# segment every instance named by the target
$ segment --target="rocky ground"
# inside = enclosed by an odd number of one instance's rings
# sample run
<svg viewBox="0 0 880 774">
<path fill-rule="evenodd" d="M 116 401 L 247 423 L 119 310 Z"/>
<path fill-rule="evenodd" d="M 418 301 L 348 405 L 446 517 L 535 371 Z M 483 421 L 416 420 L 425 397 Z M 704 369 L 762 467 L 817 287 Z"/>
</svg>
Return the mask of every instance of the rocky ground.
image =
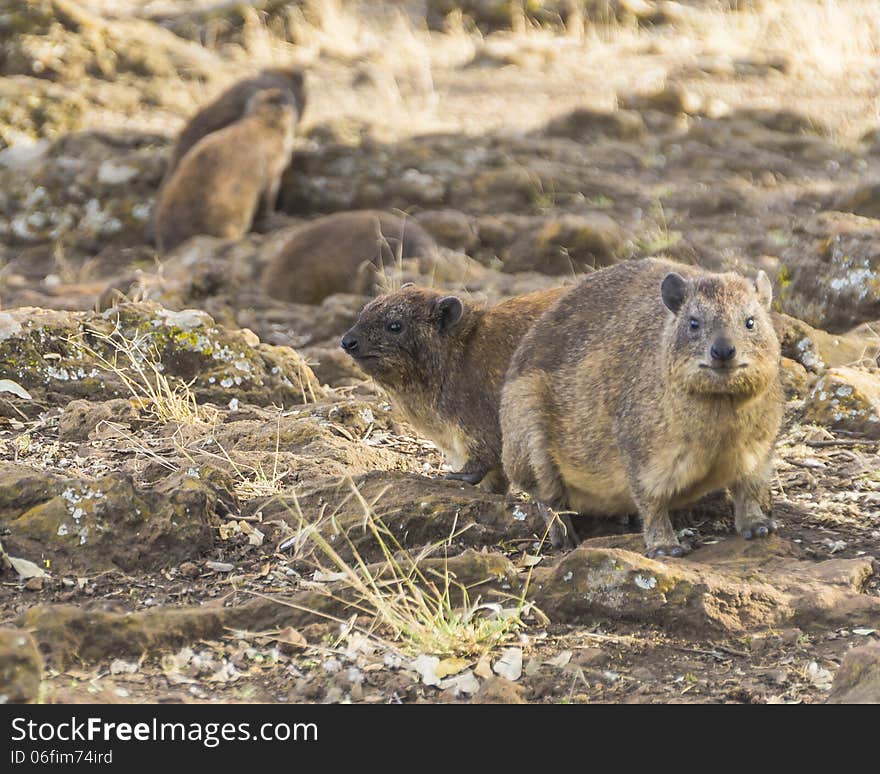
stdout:
<svg viewBox="0 0 880 774">
<path fill-rule="evenodd" d="M 252 12 L 201 2 L 0 1 L 0 692 L 13 701 L 694 702 L 880 701 L 880 251 L 879 19 L 870 2 L 531 2 L 525 15 L 512 3 L 388 3 L 359 14 L 343 3 L 254 2 Z M 343 286 L 317 306 L 283 304 L 264 295 L 257 278 L 285 235 L 313 216 L 364 207 L 402 210 L 426 228 L 443 248 L 433 263 L 405 261 L 388 272 L 388 283 L 414 279 L 491 301 L 563 282 L 619 260 L 661 254 L 714 269 L 766 270 L 774 282 L 788 403 L 772 494 L 780 535 L 752 544 L 733 536 L 729 503 L 721 495 L 676 517 L 699 550 L 681 561 L 656 562 L 641 556 L 639 535 L 598 519 L 577 551 L 549 550 L 533 504 L 443 481 L 439 452 L 398 418 L 385 397 L 336 347 L 366 299 Z M 278 211 L 238 243 L 198 237 L 161 259 L 144 234 L 174 134 L 195 107 L 258 66 L 290 60 L 307 67 L 309 103 Z"/>
</svg>

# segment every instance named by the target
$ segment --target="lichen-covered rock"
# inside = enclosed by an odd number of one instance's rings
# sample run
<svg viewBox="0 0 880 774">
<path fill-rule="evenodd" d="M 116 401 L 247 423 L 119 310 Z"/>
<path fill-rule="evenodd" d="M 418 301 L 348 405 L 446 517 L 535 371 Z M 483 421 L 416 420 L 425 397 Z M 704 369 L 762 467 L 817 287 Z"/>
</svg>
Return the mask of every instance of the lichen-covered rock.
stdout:
<svg viewBox="0 0 880 774">
<path fill-rule="evenodd" d="M 333 524 L 326 524 L 326 538 L 336 540 L 333 535 L 342 530 L 357 550 L 368 561 L 379 561 L 384 557 L 381 548 L 369 530 L 363 530 L 365 512 L 360 497 L 371 504 L 372 514 L 395 536 L 405 536 L 405 544 L 411 549 L 443 544 L 446 555 L 453 556 L 473 547 L 491 546 L 501 541 L 521 541 L 526 545 L 539 540 L 545 528 L 534 504 L 511 500 L 499 495 L 490 495 L 468 485 L 400 472 L 372 471 L 349 480 L 326 480 L 305 488 L 297 494 L 302 513 L 318 513 L 322 507 L 335 514 Z M 271 514 L 286 520 L 295 528 L 300 528 L 296 509 L 283 497 L 261 506 L 265 518 Z M 349 560 L 352 555 L 350 546 L 337 542 L 337 550 Z M 304 538 L 302 550 L 308 547 L 308 539 Z"/>
<path fill-rule="evenodd" d="M 880 352 L 880 341 L 871 330 L 853 330 L 847 333 L 831 334 L 813 327 L 786 314 L 774 313 L 773 320 L 781 345 L 783 356 L 799 363 L 811 373 L 819 373 L 825 369 L 861 363 L 871 365 L 875 363 Z"/>
<path fill-rule="evenodd" d="M 111 245 L 134 245 L 142 243 L 156 186 L 161 176 L 160 150 L 166 141 L 153 135 L 130 133 L 117 136 L 94 132 L 65 135 L 24 169 L 7 169 L 0 166 L 0 184 L 10 197 L 12 204 L 6 212 L 0 212 L 0 243 L 17 246 L 52 244 L 63 238 L 68 246 L 67 260 L 79 263 Z M 51 272 L 60 271 L 60 267 L 53 267 Z"/>
<path fill-rule="evenodd" d="M 880 319 L 880 249 L 880 221 L 840 212 L 822 212 L 794 230 L 795 242 L 782 253 L 783 268 L 780 278 L 779 302 L 784 311 L 816 327 L 832 332 L 843 332 L 863 322 Z"/>
<path fill-rule="evenodd" d="M 95 570 L 117 568 L 126 571 L 161 568 L 200 556 L 209 550 L 213 542 L 212 522 L 219 508 L 225 513 L 237 506 L 230 479 L 214 469 L 195 467 L 170 475 L 148 490 L 140 488 L 125 474 L 115 473 L 96 479 L 62 477 L 15 464 L 2 464 L 0 468 L 0 525 L 9 532 L 3 543 L 15 553 L 55 569 Z"/>
<path fill-rule="evenodd" d="M 875 642 L 870 644 L 854 648 L 847 653 L 835 675 L 828 703 L 837 704 L 880 704 L 880 643 Z"/>
<path fill-rule="evenodd" d="M 137 19 L 119 19 L 111 22 L 91 13 L 74 0 L 3 0 L 0 13 L 0 75 L 29 75 L 60 81 L 75 81 L 90 76 L 110 79 L 123 74 L 142 76 L 208 78 L 217 64 L 216 58 L 203 47 L 182 39 L 157 25 Z"/>
<path fill-rule="evenodd" d="M 264 344 L 250 330 L 229 330 L 215 324 L 207 313 L 195 310 L 172 311 L 151 302 L 121 304 L 102 313 L 67 312 L 25 308 L 8 311 L 0 322 L 0 365 L 5 373 L 30 391 L 34 401 L 15 400 L 24 412 L 47 406 L 65 406 L 71 398 L 102 399 L 145 396 L 142 388 L 135 396 L 122 376 L 143 384 L 138 368 L 149 376 L 152 362 L 163 375 L 188 384 L 198 400 L 225 405 L 233 398 L 259 405 L 297 405 L 317 399 L 323 392 L 305 361 L 292 349 Z"/>
<path fill-rule="evenodd" d="M 784 356 L 781 361 L 781 378 L 783 387 L 785 394 L 788 398 L 797 398 L 801 399 L 805 397 L 809 391 L 811 380 L 810 375 L 805 367 L 800 363 Z"/>
<path fill-rule="evenodd" d="M 602 213 L 595 213 L 590 215 L 565 215 L 548 221 L 534 231 L 525 233 L 514 242 L 504 257 L 504 270 L 510 272 L 531 270 L 554 275 L 569 275 L 583 271 L 601 268 L 615 263 L 625 253 L 626 235 L 619 225 L 610 217 Z"/>
<path fill-rule="evenodd" d="M 662 88 L 654 92 L 642 94 L 635 94 L 622 97 L 621 102 L 625 108 L 638 111 L 647 111 L 651 110 L 664 113 L 693 115 L 699 113 L 703 107 L 703 101 L 699 95 L 680 86 L 672 84 L 668 84 Z"/>
<path fill-rule="evenodd" d="M 880 438 L 880 375 L 848 367 L 832 368 L 820 375 L 812 389 L 804 407 L 804 415 L 807 420 L 833 429 L 873 438 Z"/>
<path fill-rule="evenodd" d="M 42 659 L 32 636 L 24 629 L 0 627 L 0 704 L 36 703 L 38 699 L 42 669 Z"/>
<path fill-rule="evenodd" d="M 416 220 L 441 246 L 453 249 L 468 252 L 479 244 L 479 239 L 472 219 L 464 213 L 454 210 L 430 210 L 418 214 Z"/>
<path fill-rule="evenodd" d="M 64 133 L 79 129 L 86 107 L 84 101 L 78 94 L 45 80 L 24 76 L 0 78 L 0 151 L 17 143 L 42 139 L 53 140 Z"/>
</svg>

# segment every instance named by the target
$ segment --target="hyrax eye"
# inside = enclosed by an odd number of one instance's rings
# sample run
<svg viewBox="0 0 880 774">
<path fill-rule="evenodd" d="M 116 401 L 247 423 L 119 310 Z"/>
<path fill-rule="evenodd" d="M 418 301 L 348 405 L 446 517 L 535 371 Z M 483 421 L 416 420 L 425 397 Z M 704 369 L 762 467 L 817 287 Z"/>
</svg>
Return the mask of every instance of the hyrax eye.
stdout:
<svg viewBox="0 0 880 774">
<path fill-rule="evenodd" d="M 386 324 L 386 330 L 393 333 L 399 333 L 402 329 L 402 324 L 398 321 L 391 321 Z"/>
<path fill-rule="evenodd" d="M 700 323 L 698 319 L 692 316 L 689 320 L 689 326 L 691 330 L 698 330 L 700 327 Z"/>
<path fill-rule="evenodd" d="M 748 317 L 745 322 L 745 325 L 747 329 L 751 330 L 755 328 L 755 321 L 753 317 Z"/>
</svg>

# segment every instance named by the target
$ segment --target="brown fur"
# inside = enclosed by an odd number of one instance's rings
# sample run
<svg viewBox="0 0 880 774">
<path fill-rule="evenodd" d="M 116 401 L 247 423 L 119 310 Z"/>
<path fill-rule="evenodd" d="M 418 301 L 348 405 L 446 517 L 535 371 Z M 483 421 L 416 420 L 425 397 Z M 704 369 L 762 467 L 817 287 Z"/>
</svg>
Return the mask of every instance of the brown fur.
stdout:
<svg viewBox="0 0 880 774">
<path fill-rule="evenodd" d="M 172 249 L 190 237 L 200 234 L 233 239 L 241 237 L 250 229 L 259 207 L 270 212 L 274 207 L 282 173 L 290 161 L 293 146 L 295 111 L 289 93 L 278 90 L 265 90 L 252 96 L 246 115 L 238 121 L 201 139 L 186 154 L 158 197 L 154 221 L 158 246 L 163 252 Z"/>
<path fill-rule="evenodd" d="M 332 293 L 345 292 L 365 294 L 372 293 L 377 280 L 377 268 L 393 266 L 399 258 L 432 257 L 437 249 L 436 243 L 414 220 L 375 210 L 363 210 L 335 214 L 319 218 L 295 229 L 266 268 L 263 278 L 264 289 L 271 297 L 290 302 L 317 304 Z"/>
<path fill-rule="evenodd" d="M 342 341 L 357 339 L 358 349 L 351 353 L 360 367 L 389 392 L 395 405 L 420 433 L 433 440 L 462 475 L 456 476 L 492 491 L 504 491 L 507 485 L 501 469 L 501 434 L 497 415 L 501 389 L 510 358 L 529 326 L 568 289 L 560 288 L 519 296 L 491 307 L 450 296 L 425 288 L 406 286 L 400 290 L 380 297 L 366 305 L 357 322 Z M 403 328 L 397 333 L 389 332 L 387 325 L 398 321 Z M 448 305 L 461 313 L 458 319 L 447 313 Z"/>
<path fill-rule="evenodd" d="M 589 275 L 534 325 L 512 359 L 501 402 L 504 469 L 514 486 L 527 491 L 552 510 L 597 515 L 640 514 L 649 555 L 678 555 L 688 549 L 679 545 L 668 512 L 724 487 L 733 488 L 738 532 L 758 536 L 776 527 L 763 514 L 757 500 L 768 485 L 772 451 L 783 413 L 779 371 L 780 347 L 769 316 L 770 286 L 763 273 L 755 283 L 733 274 L 714 275 L 661 259 L 627 262 Z M 721 335 L 737 347 L 732 364 L 749 363 L 723 372 L 698 365 L 717 363 L 707 355 Z M 665 306 L 660 285 L 671 271 L 686 279 L 684 299 L 677 314 Z M 560 543 L 559 522 L 554 519 L 550 536 Z M 697 319 L 700 328 L 691 331 L 690 317 Z M 751 315 L 755 328 L 748 331 L 745 321 Z"/>
<path fill-rule="evenodd" d="M 250 99 L 260 90 L 277 89 L 290 93 L 293 98 L 293 104 L 296 111 L 297 121 L 301 119 L 305 106 L 305 93 L 304 74 L 299 68 L 272 68 L 263 70 L 254 77 L 242 80 L 234 84 L 214 100 L 197 111 L 189 120 L 178 136 L 170 157 L 163 181 L 168 181 L 179 163 L 189 150 L 204 137 L 222 129 L 241 119 L 245 114 Z"/>
</svg>

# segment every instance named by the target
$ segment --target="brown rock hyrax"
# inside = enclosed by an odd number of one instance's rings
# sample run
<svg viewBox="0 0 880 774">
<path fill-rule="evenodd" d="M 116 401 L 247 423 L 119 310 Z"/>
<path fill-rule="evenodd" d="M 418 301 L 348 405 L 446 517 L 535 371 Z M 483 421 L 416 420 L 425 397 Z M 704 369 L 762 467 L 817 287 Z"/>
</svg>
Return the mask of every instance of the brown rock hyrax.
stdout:
<svg viewBox="0 0 880 774">
<path fill-rule="evenodd" d="M 734 496 L 736 529 L 747 539 L 764 536 L 777 528 L 758 505 L 768 488 L 772 453 L 783 411 L 779 370 L 780 346 L 770 318 L 771 284 L 762 271 L 753 282 L 734 274 L 712 274 L 664 260 L 650 259 L 622 263 L 587 276 L 532 327 L 513 357 L 501 400 L 504 470 L 513 485 L 530 493 L 541 502 L 554 544 L 574 543 L 570 519 L 557 520 L 554 510 L 596 515 L 641 515 L 648 556 L 680 556 L 690 548 L 680 543 L 669 518 L 670 509 L 688 504 L 713 491 L 731 487 Z"/>
<path fill-rule="evenodd" d="M 508 486 L 501 467 L 501 436 L 498 413 L 502 383 L 512 354 L 531 324 L 568 289 L 563 288 L 541 291 L 517 297 L 490 307 L 425 288 L 409 285 L 371 301 L 362 311 L 356 324 L 342 338 L 341 347 L 390 394 L 394 404 L 417 430 L 436 443 L 457 472 L 448 475 L 491 491 L 504 492 Z"/>
<path fill-rule="evenodd" d="M 334 214 L 318 218 L 294 229 L 267 266 L 262 280 L 265 293 L 280 300 L 297 303 L 317 304 L 330 295 L 340 292 L 371 294 L 382 270 L 393 267 L 398 260 L 415 257 L 430 258 L 436 256 L 437 244 L 414 220 L 377 210 L 361 210 Z"/>
<path fill-rule="evenodd" d="M 205 137 L 194 145 L 183 158 L 172 176 L 159 194 L 154 221 L 157 244 L 162 252 L 168 251 L 192 236 L 200 234 L 233 239 L 241 237 L 249 230 L 260 206 L 268 213 L 274 209 L 282 173 L 289 163 L 293 149 L 295 110 L 289 93 L 278 90 L 264 90 L 251 97 L 244 117 L 227 127 Z"/>
<path fill-rule="evenodd" d="M 226 127 L 242 118 L 252 97 L 261 90 L 276 89 L 289 93 L 292 97 L 297 122 L 301 119 L 305 106 L 305 89 L 303 72 L 299 68 L 289 67 L 287 68 L 271 68 L 263 70 L 254 77 L 242 80 L 234 84 L 214 100 L 197 111 L 189 120 L 178 136 L 170 157 L 164 178 L 167 183 L 180 161 L 191 148 L 204 137 Z"/>
</svg>

